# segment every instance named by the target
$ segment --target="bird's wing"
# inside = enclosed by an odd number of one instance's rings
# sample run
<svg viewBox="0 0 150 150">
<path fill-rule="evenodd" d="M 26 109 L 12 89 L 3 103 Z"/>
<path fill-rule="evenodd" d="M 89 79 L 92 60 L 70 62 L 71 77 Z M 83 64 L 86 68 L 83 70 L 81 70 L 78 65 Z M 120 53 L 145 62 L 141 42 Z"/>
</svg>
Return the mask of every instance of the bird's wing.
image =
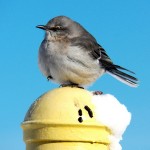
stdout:
<svg viewBox="0 0 150 150">
<path fill-rule="evenodd" d="M 133 87 L 137 87 L 138 85 L 138 79 L 122 71 L 126 71 L 133 74 L 135 73 L 131 71 L 118 65 L 115 65 L 107 54 L 105 50 L 102 47 L 102 46 L 97 43 L 95 39 L 90 36 L 85 36 L 87 37 L 80 37 L 80 40 L 75 38 L 73 42 L 74 44 L 72 45 L 76 46 L 80 46 L 83 49 L 87 51 L 89 51 L 89 55 L 94 59 L 92 60 L 98 60 L 101 67 L 105 69 L 105 71 L 111 75 L 112 76 L 126 84 Z"/>
<path fill-rule="evenodd" d="M 101 51 L 99 46 L 96 41 L 94 37 L 93 38 L 90 34 L 86 34 L 86 36 L 82 36 L 79 38 L 80 37 L 76 37 L 72 39 L 71 40 L 72 46 L 77 46 L 81 48 L 82 50 L 87 51 L 88 51 L 89 55 L 94 59 L 99 59 L 101 56 Z"/>
</svg>

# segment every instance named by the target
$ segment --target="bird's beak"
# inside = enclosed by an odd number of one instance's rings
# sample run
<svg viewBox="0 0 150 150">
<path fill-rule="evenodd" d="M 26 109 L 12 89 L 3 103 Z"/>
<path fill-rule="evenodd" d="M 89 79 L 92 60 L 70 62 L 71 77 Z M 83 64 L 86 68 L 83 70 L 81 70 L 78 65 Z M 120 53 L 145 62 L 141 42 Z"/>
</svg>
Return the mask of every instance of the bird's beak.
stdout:
<svg viewBox="0 0 150 150">
<path fill-rule="evenodd" d="M 47 26 L 43 25 L 37 25 L 36 28 L 39 28 L 45 30 L 47 29 Z"/>
</svg>

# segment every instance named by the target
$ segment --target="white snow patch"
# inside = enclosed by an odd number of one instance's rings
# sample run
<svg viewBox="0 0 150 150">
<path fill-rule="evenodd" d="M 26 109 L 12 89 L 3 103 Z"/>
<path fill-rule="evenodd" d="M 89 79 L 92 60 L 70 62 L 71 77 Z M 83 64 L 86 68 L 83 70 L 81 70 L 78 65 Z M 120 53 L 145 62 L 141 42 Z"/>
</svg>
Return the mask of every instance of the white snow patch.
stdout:
<svg viewBox="0 0 150 150">
<path fill-rule="evenodd" d="M 124 132 L 129 124 L 131 119 L 131 114 L 124 105 L 119 102 L 113 95 L 107 94 L 103 94 L 105 95 L 93 95 L 92 100 L 93 105 L 94 103 L 95 109 L 95 113 L 97 121 L 104 124 L 105 125 L 111 130 L 112 134 L 109 138 L 111 143 L 110 146 L 110 150 L 121 150 L 122 148 L 120 144 L 119 143 L 121 139 L 122 141 L 122 136 Z"/>
</svg>

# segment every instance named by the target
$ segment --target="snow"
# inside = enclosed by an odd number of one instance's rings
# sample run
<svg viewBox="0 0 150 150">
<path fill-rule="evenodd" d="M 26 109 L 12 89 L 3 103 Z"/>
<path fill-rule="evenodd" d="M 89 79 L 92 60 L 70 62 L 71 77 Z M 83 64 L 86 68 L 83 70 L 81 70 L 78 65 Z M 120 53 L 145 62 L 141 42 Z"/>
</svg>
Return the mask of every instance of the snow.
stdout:
<svg viewBox="0 0 150 150">
<path fill-rule="evenodd" d="M 124 132 L 129 124 L 131 119 L 131 114 L 124 105 L 119 102 L 113 95 L 108 94 L 105 94 L 101 95 L 93 95 L 92 100 L 93 105 L 94 103 L 95 109 L 95 113 L 97 121 L 104 124 L 105 125 L 110 129 L 112 133 L 109 138 L 110 142 L 110 150 L 121 150 L 122 148 L 119 142 L 122 140 L 122 136 Z"/>
</svg>

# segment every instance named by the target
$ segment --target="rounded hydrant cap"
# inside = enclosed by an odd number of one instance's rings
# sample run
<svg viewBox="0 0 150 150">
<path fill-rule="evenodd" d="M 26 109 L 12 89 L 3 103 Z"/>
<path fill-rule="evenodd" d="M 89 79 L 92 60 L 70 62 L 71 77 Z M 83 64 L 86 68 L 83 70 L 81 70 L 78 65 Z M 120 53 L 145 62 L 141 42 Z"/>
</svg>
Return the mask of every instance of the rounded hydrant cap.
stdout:
<svg viewBox="0 0 150 150">
<path fill-rule="evenodd" d="M 41 96 L 32 104 L 27 113 L 24 120 L 24 123 L 33 122 L 43 123 L 50 124 L 83 124 L 96 125 L 100 125 L 100 123 L 95 120 L 94 115 L 94 106 L 91 102 L 92 97 L 92 93 L 86 90 L 78 88 L 64 87 L 63 88 L 59 88 L 48 92 Z M 82 118 L 81 120 L 78 118 Z"/>
<path fill-rule="evenodd" d="M 22 127 L 24 131 L 24 138 L 25 142 L 30 142 L 42 140 L 53 141 L 81 141 L 94 143 L 98 143 L 98 142 L 102 143 L 109 144 L 108 135 L 110 135 L 110 130 L 105 126 L 99 122 L 95 119 L 95 107 L 91 101 L 92 97 L 92 93 L 86 90 L 79 88 L 64 87 L 62 88 L 55 89 L 44 94 L 37 99 L 31 106 L 28 111 L 22 124 Z"/>
</svg>

